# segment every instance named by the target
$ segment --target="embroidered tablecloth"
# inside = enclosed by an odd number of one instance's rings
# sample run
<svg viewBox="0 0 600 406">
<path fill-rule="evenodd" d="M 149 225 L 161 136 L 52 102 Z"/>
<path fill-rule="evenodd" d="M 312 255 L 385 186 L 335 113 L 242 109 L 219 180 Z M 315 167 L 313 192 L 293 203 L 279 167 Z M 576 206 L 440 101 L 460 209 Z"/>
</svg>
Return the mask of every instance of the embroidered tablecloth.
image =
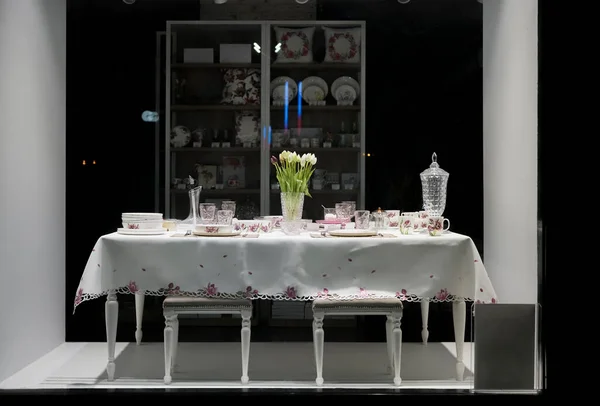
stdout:
<svg viewBox="0 0 600 406">
<path fill-rule="evenodd" d="M 91 253 L 76 293 L 75 307 L 84 301 L 100 297 L 112 290 L 122 294 L 143 293 L 147 295 L 166 295 L 179 294 L 201 297 L 239 298 L 283 300 L 309 300 L 326 296 L 342 299 L 396 297 L 408 301 L 430 300 L 434 302 L 472 300 L 481 303 L 495 303 L 497 299 L 493 288 L 475 245 L 468 236 L 452 233 L 436 237 L 425 235 L 401 235 L 395 232 L 393 237 L 351 238 L 312 238 L 307 232 L 297 236 L 286 236 L 279 230 L 256 238 L 220 237 L 132 236 L 114 233 L 100 237 Z"/>
</svg>

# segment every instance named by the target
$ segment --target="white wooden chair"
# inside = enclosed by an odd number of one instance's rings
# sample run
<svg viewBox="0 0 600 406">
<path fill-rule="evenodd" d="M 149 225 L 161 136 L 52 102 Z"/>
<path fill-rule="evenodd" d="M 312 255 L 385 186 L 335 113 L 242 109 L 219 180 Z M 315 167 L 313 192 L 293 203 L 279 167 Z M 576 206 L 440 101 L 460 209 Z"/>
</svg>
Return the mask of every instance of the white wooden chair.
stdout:
<svg viewBox="0 0 600 406">
<path fill-rule="evenodd" d="M 242 318 L 241 338 L 242 372 L 241 382 L 245 384 L 249 382 L 248 371 L 250 343 L 251 329 L 252 301 L 242 299 L 236 300 L 213 298 L 200 298 L 180 296 L 173 296 L 165 299 L 163 303 L 163 313 L 165 318 L 164 341 L 165 367 L 165 373 L 164 380 L 165 384 L 169 384 L 173 381 L 171 375 L 176 363 L 179 327 L 178 314 L 240 314 Z"/>
<path fill-rule="evenodd" d="M 340 300 L 321 298 L 313 301 L 313 336 L 317 377 L 316 384 L 320 386 L 325 382 L 322 375 L 323 367 L 324 339 L 323 321 L 325 316 L 336 315 L 387 315 L 386 330 L 386 336 L 388 355 L 390 366 L 394 376 L 393 382 L 397 386 L 401 385 L 400 371 L 401 367 L 401 350 L 402 338 L 401 323 L 403 308 L 402 302 L 398 299 L 393 298 L 385 299 L 370 299 Z"/>
</svg>

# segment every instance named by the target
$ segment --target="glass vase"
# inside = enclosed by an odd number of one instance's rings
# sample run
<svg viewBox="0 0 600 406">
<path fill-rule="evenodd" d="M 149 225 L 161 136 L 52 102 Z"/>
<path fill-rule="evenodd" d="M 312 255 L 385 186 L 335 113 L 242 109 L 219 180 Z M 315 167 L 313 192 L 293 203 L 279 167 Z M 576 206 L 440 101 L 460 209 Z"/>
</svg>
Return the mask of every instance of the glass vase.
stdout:
<svg viewBox="0 0 600 406">
<path fill-rule="evenodd" d="M 303 206 L 304 200 L 304 193 L 294 192 L 281 192 L 281 201 L 283 220 L 286 221 L 291 221 L 300 220 L 302 217 Z"/>
<path fill-rule="evenodd" d="M 200 220 L 199 210 L 200 194 L 203 186 L 198 186 L 194 188 L 189 190 L 188 189 L 188 194 L 190 202 L 190 208 L 188 217 L 179 224 L 196 227 L 195 226 L 200 223 L 199 218 Z"/>
</svg>

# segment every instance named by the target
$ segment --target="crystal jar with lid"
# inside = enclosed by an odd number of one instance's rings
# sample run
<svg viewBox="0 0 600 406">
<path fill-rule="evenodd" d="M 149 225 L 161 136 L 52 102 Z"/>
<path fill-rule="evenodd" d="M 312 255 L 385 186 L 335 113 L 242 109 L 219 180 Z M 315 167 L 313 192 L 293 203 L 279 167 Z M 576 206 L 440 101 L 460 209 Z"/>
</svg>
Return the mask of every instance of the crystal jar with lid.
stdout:
<svg viewBox="0 0 600 406">
<path fill-rule="evenodd" d="M 449 173 L 442 169 L 437 162 L 437 154 L 434 152 L 432 156 L 432 162 L 429 168 L 424 171 L 419 175 L 422 183 L 423 209 L 431 216 L 441 216 L 445 209 L 447 193 L 447 186 L 449 175 Z"/>
</svg>

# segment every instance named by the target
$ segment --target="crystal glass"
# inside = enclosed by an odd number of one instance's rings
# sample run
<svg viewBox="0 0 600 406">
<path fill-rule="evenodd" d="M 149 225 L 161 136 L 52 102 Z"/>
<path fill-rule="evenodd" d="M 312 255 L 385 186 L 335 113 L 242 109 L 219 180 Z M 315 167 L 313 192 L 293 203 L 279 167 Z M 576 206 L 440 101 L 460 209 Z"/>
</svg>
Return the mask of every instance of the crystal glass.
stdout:
<svg viewBox="0 0 600 406">
<path fill-rule="evenodd" d="M 217 224 L 226 225 L 232 225 L 233 213 L 231 210 L 220 210 L 218 211 L 217 212 Z"/>
<path fill-rule="evenodd" d="M 180 223 L 183 225 L 191 225 L 195 226 L 199 217 L 198 213 L 198 209 L 200 197 L 201 189 L 202 191 L 202 186 L 198 186 L 193 188 L 188 191 L 190 209 L 189 210 L 189 214 L 187 218 Z"/>
<path fill-rule="evenodd" d="M 432 158 L 432 162 L 429 168 L 422 172 L 420 176 L 422 184 L 423 206 L 424 210 L 427 211 L 430 216 L 441 216 L 445 209 L 447 193 L 447 184 L 449 176 L 449 173 L 440 168 L 437 162 L 437 157 L 436 153 L 433 153 Z"/>
<path fill-rule="evenodd" d="M 208 223 L 213 222 L 215 218 L 216 208 L 216 207 L 214 203 L 201 203 L 200 206 L 200 214 L 201 218 L 204 223 Z"/>
<path fill-rule="evenodd" d="M 359 210 L 354 212 L 355 220 L 355 228 L 358 229 L 368 229 L 369 227 L 370 213 L 368 210 Z"/>
<path fill-rule="evenodd" d="M 231 200 L 223 200 L 221 204 L 221 210 L 228 210 L 232 211 L 233 215 L 233 217 L 235 217 L 236 209 L 236 202 Z"/>
<path fill-rule="evenodd" d="M 335 208 L 323 208 L 324 212 L 324 220 L 335 220 L 337 217 Z"/>
<path fill-rule="evenodd" d="M 355 215 L 354 214 L 356 210 L 356 202 L 354 201 L 342 201 L 341 203 L 349 204 L 350 205 L 351 215 Z"/>
<path fill-rule="evenodd" d="M 336 217 L 341 220 L 344 221 L 349 221 L 352 215 L 351 207 L 350 204 L 346 203 L 336 203 L 335 208 Z"/>
<path fill-rule="evenodd" d="M 287 235 L 299 235 L 303 229 L 304 225 L 304 222 L 300 220 L 293 220 L 291 221 L 285 221 L 281 222 L 281 228 L 283 232 Z"/>
</svg>

